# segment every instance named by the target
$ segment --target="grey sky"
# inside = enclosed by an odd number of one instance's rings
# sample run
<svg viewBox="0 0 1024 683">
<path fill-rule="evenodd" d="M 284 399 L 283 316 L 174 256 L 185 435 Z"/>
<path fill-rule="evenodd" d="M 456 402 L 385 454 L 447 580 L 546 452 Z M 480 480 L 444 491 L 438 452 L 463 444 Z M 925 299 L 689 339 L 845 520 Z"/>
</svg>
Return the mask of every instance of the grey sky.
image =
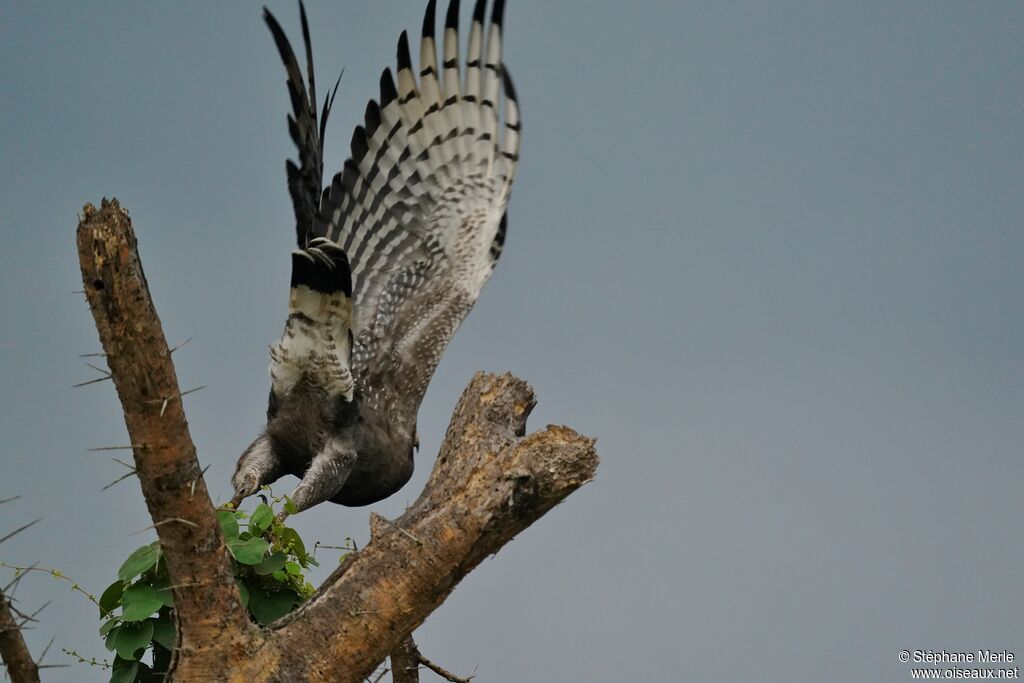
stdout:
<svg viewBox="0 0 1024 683">
<path fill-rule="evenodd" d="M 564 423 L 599 439 L 600 477 L 475 571 L 417 633 L 423 652 L 454 671 L 477 671 L 480 681 L 908 681 L 900 649 L 1009 649 L 1024 658 L 1021 524 L 1024 513 L 1024 9 L 1020 2 L 603 2 L 511 0 L 507 14 L 506 59 L 521 95 L 524 141 L 505 256 L 480 301 L 445 355 L 420 414 L 422 448 L 413 482 L 374 510 L 395 517 L 422 487 L 457 396 L 475 369 L 510 370 L 532 382 L 541 400 L 531 424 Z M 0 252 L 0 430 L 5 438 L 0 494 L 26 497 L 1 509 L 0 532 L 42 514 L 44 522 L 3 547 L 3 560 L 59 567 L 93 591 L 103 590 L 128 552 L 152 534 L 129 535 L 149 524 L 137 486 L 130 480 L 99 494 L 121 468 L 86 448 L 125 442 L 123 421 L 111 386 L 68 387 L 94 375 L 76 356 L 99 348 L 80 294 L 73 231 L 81 204 L 116 195 L 133 215 L 151 288 L 171 342 L 196 337 L 175 357 L 182 386 L 210 385 L 186 404 L 211 491 L 226 500 L 232 463 L 260 426 L 268 383 L 266 350 L 284 324 L 292 222 L 282 163 L 293 153 L 286 133 L 284 73 L 255 3 L 14 2 L 0 6 L 0 197 L 5 245 Z M 307 0 L 321 82 L 346 69 L 328 136 L 327 166 L 333 172 L 403 28 L 418 29 L 424 2 Z M 18 593 L 28 605 L 55 600 L 28 639 L 37 653 L 53 633 L 58 647 L 104 656 L 94 607 L 46 577 L 35 577 Z M 327 543 L 367 538 L 367 511 L 324 505 L 300 517 L 300 530 Z M 78 667 L 47 672 L 52 681 L 106 680 L 99 671 Z M 298 22 L 294 3 L 270 5 L 294 37 Z"/>
</svg>

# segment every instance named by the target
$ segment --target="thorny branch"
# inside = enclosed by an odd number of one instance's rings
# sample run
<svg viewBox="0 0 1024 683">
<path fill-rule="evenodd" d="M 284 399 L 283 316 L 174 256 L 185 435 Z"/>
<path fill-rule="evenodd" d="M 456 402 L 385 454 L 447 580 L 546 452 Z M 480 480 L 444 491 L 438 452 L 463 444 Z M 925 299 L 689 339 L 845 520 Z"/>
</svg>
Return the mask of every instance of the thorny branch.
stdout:
<svg viewBox="0 0 1024 683">
<path fill-rule="evenodd" d="M 229 642 L 251 638 L 255 630 L 242 607 L 231 565 L 200 470 L 180 399 L 190 392 L 180 391 L 168 345 L 152 299 L 138 253 L 136 237 L 127 213 L 114 201 L 104 201 L 99 209 L 86 204 L 77 231 L 78 252 L 84 287 L 113 382 L 117 390 L 132 444 L 144 444 L 145 448 L 134 448 L 134 465 L 174 585 L 186 587 L 174 591 L 175 610 L 177 614 L 180 652 L 211 651 Z M 188 523 L 160 524 L 174 518 Z"/>
<path fill-rule="evenodd" d="M 420 664 L 429 669 L 438 675 L 446 679 L 452 683 L 468 683 L 475 678 L 474 674 L 464 677 L 460 677 L 429 660 L 420 653 L 419 658 Z"/>
<path fill-rule="evenodd" d="M 8 597 L 0 591 L 0 657 L 5 665 L 7 673 L 13 683 L 40 683 L 38 667 L 31 655 L 25 642 L 22 632 L 22 627 L 15 618 Z"/>
<path fill-rule="evenodd" d="M 419 683 L 419 666 L 425 667 L 451 683 L 469 683 L 475 676 L 460 677 L 426 658 L 419 650 L 412 636 L 410 634 L 390 656 L 393 672 L 393 683 Z"/>
<path fill-rule="evenodd" d="M 39 667 L 29 651 L 22 632 L 28 623 L 35 621 L 35 617 L 50 604 L 49 601 L 29 615 L 13 607 L 11 597 L 5 592 L 17 585 L 20 575 L 0 591 L 0 658 L 12 683 L 39 683 Z M 0 538 L 1 543 L 28 529 L 40 520 L 36 520 L 24 525 Z M 3 500 L 7 502 L 17 499 L 16 496 Z"/>
</svg>

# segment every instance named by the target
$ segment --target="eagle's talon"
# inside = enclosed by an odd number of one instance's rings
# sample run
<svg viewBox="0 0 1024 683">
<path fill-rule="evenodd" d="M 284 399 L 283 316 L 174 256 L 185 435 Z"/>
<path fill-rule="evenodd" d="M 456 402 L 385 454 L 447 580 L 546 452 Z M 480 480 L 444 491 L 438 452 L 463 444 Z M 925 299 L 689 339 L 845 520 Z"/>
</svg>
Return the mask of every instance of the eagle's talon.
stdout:
<svg viewBox="0 0 1024 683">
<path fill-rule="evenodd" d="M 251 494 L 247 493 L 242 490 L 237 490 L 229 503 L 236 509 L 240 506 L 241 502 Z"/>
</svg>

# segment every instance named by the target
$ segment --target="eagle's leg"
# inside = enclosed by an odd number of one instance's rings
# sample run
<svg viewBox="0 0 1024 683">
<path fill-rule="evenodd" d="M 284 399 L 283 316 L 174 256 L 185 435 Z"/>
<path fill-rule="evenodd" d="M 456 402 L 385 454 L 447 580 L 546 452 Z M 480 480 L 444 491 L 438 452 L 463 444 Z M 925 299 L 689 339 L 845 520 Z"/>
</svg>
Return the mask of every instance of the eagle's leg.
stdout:
<svg viewBox="0 0 1024 683">
<path fill-rule="evenodd" d="M 239 459 L 232 480 L 232 485 L 235 492 L 230 504 L 236 509 L 243 499 L 255 493 L 264 485 L 274 482 L 284 474 L 284 467 L 279 457 L 273 450 L 269 437 L 264 432 L 249 446 Z"/>
<path fill-rule="evenodd" d="M 297 511 L 301 511 L 332 498 L 341 490 L 356 463 L 357 455 L 353 447 L 346 440 L 330 439 L 324 446 L 323 450 L 313 458 L 300 483 L 290 497 Z M 282 518 L 288 513 L 281 513 Z"/>
</svg>

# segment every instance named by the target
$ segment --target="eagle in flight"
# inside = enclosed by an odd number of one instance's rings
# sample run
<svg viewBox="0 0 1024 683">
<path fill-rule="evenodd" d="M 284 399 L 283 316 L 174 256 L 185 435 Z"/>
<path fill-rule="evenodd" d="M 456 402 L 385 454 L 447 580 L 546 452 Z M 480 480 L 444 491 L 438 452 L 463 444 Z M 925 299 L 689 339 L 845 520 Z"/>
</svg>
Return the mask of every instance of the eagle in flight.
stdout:
<svg viewBox="0 0 1024 683">
<path fill-rule="evenodd" d="M 270 348 L 271 387 L 265 429 L 239 458 L 232 480 L 234 504 L 288 473 L 302 479 L 290 498 L 299 512 L 327 500 L 349 506 L 367 505 L 392 495 L 412 476 L 417 410 L 444 349 L 478 297 L 500 256 L 506 233 L 506 208 L 520 148 L 520 122 L 515 92 L 501 53 L 504 0 L 495 0 L 485 27 L 486 0 L 475 1 L 465 60 L 460 59 L 459 0 L 449 0 L 441 43 L 442 59 L 439 64 L 435 44 L 435 0 L 429 0 L 423 22 L 418 69 L 414 68 L 406 32 L 398 41 L 396 77 L 386 68 L 380 78 L 380 99 L 367 102 L 364 124 L 356 127 L 351 139 L 351 156 L 327 188 L 322 188 L 324 132 L 338 84 L 324 99 L 319 115 L 307 18 L 300 0 L 300 14 L 306 61 L 306 78 L 282 27 L 268 10 L 263 13 L 286 69 L 292 111 L 288 118 L 289 133 L 298 150 L 298 161 L 286 161 L 288 187 L 294 206 L 298 249 L 293 252 L 289 311 L 282 338 Z"/>
</svg>

